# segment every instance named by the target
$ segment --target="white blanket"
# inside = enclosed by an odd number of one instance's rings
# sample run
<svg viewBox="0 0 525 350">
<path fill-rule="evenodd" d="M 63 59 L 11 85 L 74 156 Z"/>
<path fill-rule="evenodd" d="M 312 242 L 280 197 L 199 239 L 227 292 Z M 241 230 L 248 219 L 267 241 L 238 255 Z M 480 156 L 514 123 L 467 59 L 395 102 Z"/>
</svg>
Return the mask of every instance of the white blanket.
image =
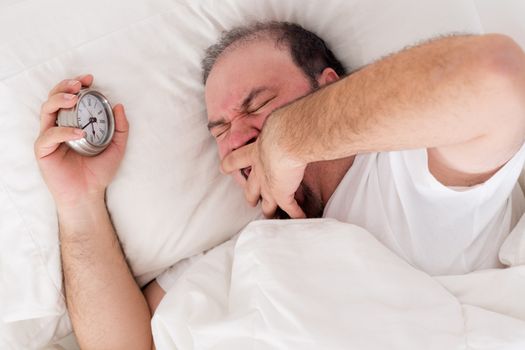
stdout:
<svg viewBox="0 0 525 350">
<path fill-rule="evenodd" d="M 152 322 L 157 349 L 400 349 L 404 350 L 437 349 L 525 349 L 525 266 L 516 266 L 501 270 L 488 270 L 461 276 L 432 277 L 415 269 L 384 247 L 366 231 L 356 226 L 331 220 L 302 220 L 298 221 L 260 221 L 249 224 L 239 237 L 211 250 L 185 272 L 162 301 Z M 521 221 L 512 236 L 514 240 L 523 238 L 524 229 Z"/>
</svg>

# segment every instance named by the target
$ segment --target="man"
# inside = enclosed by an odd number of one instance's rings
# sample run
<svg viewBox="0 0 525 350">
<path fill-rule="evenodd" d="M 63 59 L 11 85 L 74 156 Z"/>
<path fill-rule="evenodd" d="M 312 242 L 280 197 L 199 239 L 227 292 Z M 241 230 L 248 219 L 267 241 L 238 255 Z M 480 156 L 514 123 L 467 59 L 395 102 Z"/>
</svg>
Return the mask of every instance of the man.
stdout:
<svg viewBox="0 0 525 350">
<path fill-rule="evenodd" d="M 372 64 L 342 79 L 334 57 L 333 68 L 313 53 L 321 51 L 324 58 L 333 56 L 319 39 L 291 24 L 266 23 L 235 30 L 207 52 L 204 80 L 210 130 L 217 141 L 223 171 L 232 174 L 244 188 L 247 200 L 254 206 L 261 198 L 264 215 L 270 217 L 280 208 L 293 218 L 322 215 L 362 225 L 400 256 L 430 272 L 456 272 L 496 266 L 499 245 L 523 211 L 524 197 L 515 183 L 525 159 L 525 54 L 512 40 L 500 35 L 453 37 L 440 39 L 403 51 Z M 59 83 L 42 107 L 41 133 L 35 144 L 35 152 L 44 178 L 57 204 L 66 295 L 71 318 L 81 348 L 150 348 L 152 344 L 149 322 L 151 314 L 164 293 L 157 282 L 151 283 L 142 294 L 126 265 L 104 203 L 104 193 L 125 151 L 128 126 L 122 105 L 115 106 L 116 136 L 110 147 L 96 158 L 81 158 L 61 143 L 81 136 L 74 129 L 54 127 L 57 109 L 74 106 L 80 85 L 89 86 L 93 79 L 90 75 Z M 297 48 L 310 47 L 297 58 Z"/>
</svg>

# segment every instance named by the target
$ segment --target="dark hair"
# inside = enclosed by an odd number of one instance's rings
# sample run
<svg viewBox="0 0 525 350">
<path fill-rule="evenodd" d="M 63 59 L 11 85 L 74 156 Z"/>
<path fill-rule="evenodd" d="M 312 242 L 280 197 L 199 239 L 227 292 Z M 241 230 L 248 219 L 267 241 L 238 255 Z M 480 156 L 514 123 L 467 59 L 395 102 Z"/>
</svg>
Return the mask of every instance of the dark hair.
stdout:
<svg viewBox="0 0 525 350">
<path fill-rule="evenodd" d="M 219 42 L 209 47 L 205 52 L 205 56 L 202 61 L 203 79 L 205 85 L 211 70 L 218 59 L 224 51 L 233 45 L 239 45 L 256 39 L 267 38 L 273 39 L 277 45 L 285 44 L 289 48 L 293 61 L 304 73 L 308 78 L 313 87 L 318 87 L 317 78 L 325 68 L 330 67 L 340 76 L 346 75 L 346 71 L 344 67 L 322 39 L 313 33 L 296 24 L 285 22 L 270 21 L 272 22 L 258 22 L 245 26 L 237 27 L 227 31 L 223 32 Z"/>
</svg>

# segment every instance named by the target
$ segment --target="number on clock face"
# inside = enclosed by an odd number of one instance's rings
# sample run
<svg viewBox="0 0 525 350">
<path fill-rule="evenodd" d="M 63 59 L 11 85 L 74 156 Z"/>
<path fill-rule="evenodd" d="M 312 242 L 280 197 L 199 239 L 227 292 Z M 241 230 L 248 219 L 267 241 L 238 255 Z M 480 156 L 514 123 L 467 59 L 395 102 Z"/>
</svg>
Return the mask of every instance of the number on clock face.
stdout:
<svg viewBox="0 0 525 350">
<path fill-rule="evenodd" d="M 107 113 L 101 101 L 96 97 L 90 94 L 85 94 L 79 102 L 77 117 L 78 124 L 86 133 L 86 138 L 91 144 L 100 145 L 106 140 L 108 127 L 108 118 Z"/>
</svg>

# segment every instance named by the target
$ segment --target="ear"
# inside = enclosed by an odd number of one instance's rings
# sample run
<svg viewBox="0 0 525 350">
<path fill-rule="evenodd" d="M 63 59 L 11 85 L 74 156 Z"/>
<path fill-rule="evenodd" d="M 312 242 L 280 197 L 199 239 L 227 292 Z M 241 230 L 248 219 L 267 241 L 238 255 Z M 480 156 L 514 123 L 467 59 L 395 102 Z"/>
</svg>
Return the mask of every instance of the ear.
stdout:
<svg viewBox="0 0 525 350">
<path fill-rule="evenodd" d="M 340 79 L 340 78 L 333 68 L 327 67 L 322 72 L 317 79 L 318 82 L 320 86 L 324 86 L 324 85 L 332 83 Z"/>
</svg>

